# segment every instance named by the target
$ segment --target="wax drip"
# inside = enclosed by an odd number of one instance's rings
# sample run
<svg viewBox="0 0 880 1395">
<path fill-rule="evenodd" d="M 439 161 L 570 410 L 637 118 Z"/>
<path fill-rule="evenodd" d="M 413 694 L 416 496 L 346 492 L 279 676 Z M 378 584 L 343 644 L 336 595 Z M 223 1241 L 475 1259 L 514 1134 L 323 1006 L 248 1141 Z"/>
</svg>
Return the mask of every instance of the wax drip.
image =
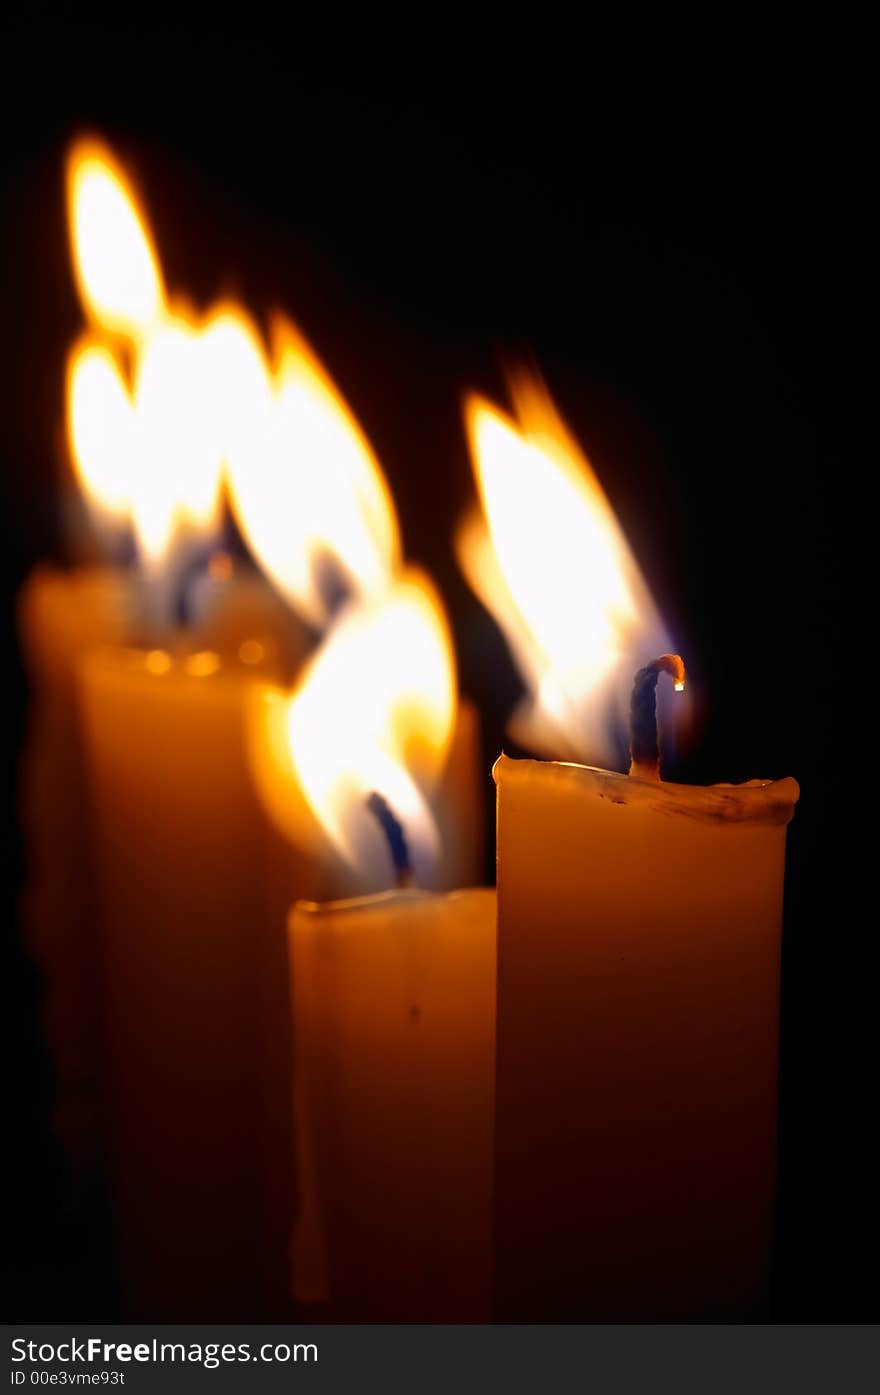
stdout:
<svg viewBox="0 0 880 1395">
<path fill-rule="evenodd" d="M 386 800 L 379 792 L 373 791 L 366 800 L 366 807 L 376 819 L 383 831 L 387 840 L 395 872 L 397 888 L 403 889 L 413 884 L 413 872 L 404 828 Z"/>
<path fill-rule="evenodd" d="M 683 691 L 685 684 L 685 667 L 682 658 L 676 654 L 664 654 L 636 672 L 630 706 L 631 743 L 630 748 L 631 760 L 629 774 L 638 778 L 660 780 L 660 759 L 656 707 L 656 687 L 661 672 L 667 672 L 672 678 L 676 691 Z"/>
</svg>

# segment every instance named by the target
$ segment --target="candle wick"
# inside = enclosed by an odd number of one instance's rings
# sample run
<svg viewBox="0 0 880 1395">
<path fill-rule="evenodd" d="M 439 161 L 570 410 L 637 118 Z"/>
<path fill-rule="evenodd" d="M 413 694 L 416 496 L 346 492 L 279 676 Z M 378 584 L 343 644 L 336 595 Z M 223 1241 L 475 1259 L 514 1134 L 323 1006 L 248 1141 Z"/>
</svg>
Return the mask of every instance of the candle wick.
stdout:
<svg viewBox="0 0 880 1395">
<path fill-rule="evenodd" d="M 222 585 L 230 579 L 234 570 L 234 561 L 228 550 L 215 544 L 208 549 L 200 548 L 190 557 L 177 578 L 173 595 L 173 622 L 178 631 L 187 631 L 198 625 L 201 619 L 209 587 Z"/>
<path fill-rule="evenodd" d="M 353 596 L 351 583 L 342 565 L 332 553 L 322 549 L 313 560 L 313 571 L 316 587 L 322 603 L 327 621 L 329 621 L 341 611 Z"/>
<path fill-rule="evenodd" d="M 682 658 L 676 654 L 663 654 L 635 673 L 630 705 L 631 753 L 630 775 L 638 778 L 660 780 L 660 758 L 656 703 L 656 687 L 661 671 L 669 674 L 673 680 L 675 691 L 683 691 L 685 684 L 685 667 Z"/>
<path fill-rule="evenodd" d="M 397 888 L 403 889 L 413 885 L 413 872 L 404 828 L 385 798 L 378 791 L 373 791 L 366 800 L 366 807 L 377 820 L 387 840 L 395 872 Z"/>
</svg>

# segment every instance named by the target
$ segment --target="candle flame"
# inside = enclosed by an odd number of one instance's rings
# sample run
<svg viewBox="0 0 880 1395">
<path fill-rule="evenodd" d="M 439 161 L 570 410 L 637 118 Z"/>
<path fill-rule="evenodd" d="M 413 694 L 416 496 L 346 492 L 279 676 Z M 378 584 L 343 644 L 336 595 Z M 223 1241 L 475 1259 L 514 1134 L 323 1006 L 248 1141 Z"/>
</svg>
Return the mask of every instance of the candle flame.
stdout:
<svg viewBox="0 0 880 1395">
<path fill-rule="evenodd" d="M 440 598 L 429 579 L 417 569 L 407 569 L 379 595 L 348 605 L 290 694 L 264 689 L 252 745 L 257 782 L 269 810 L 287 837 L 301 843 L 304 835 L 299 795 L 366 890 L 394 884 L 394 873 L 388 843 L 369 806 L 371 796 L 380 795 L 403 828 L 417 882 L 428 881 L 439 851 L 439 837 L 429 798 L 446 762 L 456 717 L 456 673 L 451 638 Z"/>
<path fill-rule="evenodd" d="M 354 415 L 308 343 L 284 316 L 276 316 L 273 328 L 276 367 L 271 398 L 254 407 L 251 430 L 238 434 L 229 455 L 229 480 L 236 516 L 255 558 L 292 605 L 314 626 L 325 627 L 342 595 L 368 596 L 382 589 L 400 562 L 400 538 L 393 501 L 380 466 Z"/>
<path fill-rule="evenodd" d="M 222 385 L 211 378 L 200 332 L 182 319 L 168 317 L 147 340 L 138 361 L 134 399 L 137 434 L 130 493 L 132 519 L 143 554 L 152 565 L 160 564 L 174 541 L 188 530 L 197 537 L 214 533 L 219 519 L 222 452 L 214 404 Z"/>
<path fill-rule="evenodd" d="M 173 554 L 217 534 L 224 483 L 241 530 L 257 562 L 290 603 L 316 628 L 326 628 L 344 601 L 379 594 L 401 565 L 401 544 L 393 500 L 377 458 L 342 395 L 306 340 L 282 315 L 275 316 L 271 365 L 259 333 L 244 310 L 232 302 L 218 304 L 203 318 L 181 300 L 168 297 L 148 220 L 131 182 L 106 145 L 91 137 L 74 143 L 67 164 L 68 213 L 74 270 L 83 306 L 95 326 L 91 337 L 74 349 L 68 371 L 68 431 L 76 472 L 99 526 L 132 524 L 145 569 L 160 578 Z"/>
<path fill-rule="evenodd" d="M 472 588 L 498 621 L 527 689 L 527 699 L 515 719 L 512 733 L 522 744 L 542 754 L 578 760 L 615 759 L 615 736 L 620 744 L 632 675 L 648 655 L 668 646 L 662 622 L 601 485 L 540 380 L 521 372 L 510 382 L 516 416 L 511 417 L 476 395 L 466 399 L 465 419 L 481 507 L 466 518 L 457 535 L 458 559 Z"/>
<path fill-rule="evenodd" d="M 108 347 L 89 336 L 76 345 L 69 358 L 67 374 L 67 421 L 70 452 L 80 484 L 109 525 L 124 523 L 129 514 L 130 496 L 130 464 L 133 457 L 135 421 L 131 399 L 117 361 Z"/>
<path fill-rule="evenodd" d="M 75 141 L 69 153 L 67 163 L 67 205 L 73 263 L 79 294 L 88 313 L 105 331 L 139 339 L 160 316 L 165 305 L 162 272 L 148 223 L 130 180 L 106 145 L 91 136 Z"/>
<path fill-rule="evenodd" d="M 75 277 L 84 308 L 95 324 L 91 333 L 73 348 L 68 367 L 67 411 L 69 440 L 76 473 L 99 528 L 126 522 L 133 528 L 145 569 L 156 574 L 164 569 L 172 551 L 214 536 L 219 524 L 224 453 L 247 390 L 238 362 L 225 352 L 230 323 L 251 332 L 245 314 L 234 306 L 218 305 L 203 321 L 181 297 L 169 302 L 147 217 L 127 176 L 106 146 L 92 137 L 74 143 L 67 161 L 68 218 Z M 268 371 L 261 368 L 264 392 L 269 392 Z"/>
</svg>

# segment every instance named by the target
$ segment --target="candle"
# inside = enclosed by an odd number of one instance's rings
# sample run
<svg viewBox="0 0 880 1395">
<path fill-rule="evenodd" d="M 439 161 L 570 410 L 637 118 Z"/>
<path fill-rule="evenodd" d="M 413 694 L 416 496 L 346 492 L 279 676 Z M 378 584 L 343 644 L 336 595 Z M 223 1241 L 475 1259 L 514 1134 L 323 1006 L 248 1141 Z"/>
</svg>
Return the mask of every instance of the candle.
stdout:
<svg viewBox="0 0 880 1395">
<path fill-rule="evenodd" d="M 234 313 L 228 306 L 211 316 L 201 336 L 201 363 L 194 362 L 195 330 L 168 311 L 158 256 L 130 185 L 106 148 L 88 140 L 74 145 L 68 160 L 68 203 L 72 257 L 82 298 L 93 325 L 70 351 L 66 380 L 67 438 L 79 496 L 69 515 L 88 514 L 88 526 L 75 531 L 89 553 L 118 558 L 131 547 L 130 529 L 137 535 L 138 567 L 106 562 L 64 569 L 41 565 L 27 581 L 18 605 L 19 634 L 32 692 L 28 741 L 22 768 L 21 805 L 30 874 L 22 911 L 28 942 L 44 976 L 44 1027 L 57 1072 L 55 1125 L 71 1161 L 92 1162 L 100 1150 L 96 1021 L 95 900 L 86 818 L 88 774 L 83 755 L 75 677 L 78 660 L 94 648 L 132 645 L 151 631 L 164 638 L 185 618 L 190 651 L 215 650 L 229 656 L 262 651 L 264 670 L 287 678 L 297 665 L 306 640 L 281 598 L 219 551 L 218 491 L 220 448 L 216 425 L 208 425 L 205 397 L 213 373 L 217 399 L 228 408 L 213 415 L 226 427 L 235 419 L 233 381 L 222 351 Z"/>
<path fill-rule="evenodd" d="M 220 548 L 222 467 L 247 440 L 257 459 L 284 443 L 286 469 L 291 441 L 275 428 L 278 409 L 272 376 L 256 331 L 239 307 L 220 304 L 203 318 L 167 295 L 149 229 L 126 176 L 107 149 L 90 140 L 74 146 L 67 167 L 73 263 L 92 329 L 73 347 L 67 372 L 68 423 L 72 458 L 95 530 L 110 549 L 131 529 L 137 566 L 121 583 L 132 602 L 126 630 L 94 625 L 73 661 L 85 759 L 75 818 L 90 831 L 88 851 L 96 885 L 89 979 L 100 984 L 105 1140 L 126 1314 L 168 1320 L 283 1316 L 287 1303 L 289 1030 L 284 922 L 292 896 L 323 890 L 317 867 L 278 843 L 254 794 L 246 748 L 247 714 L 256 680 L 290 681 L 311 639 L 270 585 L 232 563 Z M 300 449 L 299 470 L 321 472 L 321 455 Z"/>
<path fill-rule="evenodd" d="M 81 663 L 79 676 L 91 801 L 92 837 L 100 909 L 96 972 L 101 976 L 109 1158 L 119 1261 L 127 1314 L 143 1320 L 234 1320 L 284 1315 L 286 1290 L 286 1229 L 289 1222 L 289 1139 L 284 1101 L 290 1096 L 284 915 L 292 895 L 321 887 L 311 866 L 277 845 L 254 791 L 245 739 L 247 703 L 261 668 L 224 659 L 208 650 L 174 657 L 167 651 L 115 650 L 91 652 Z"/>
<path fill-rule="evenodd" d="M 283 1317 L 287 1308 L 285 1235 L 289 1220 L 289 1065 L 284 918 L 292 896 L 320 886 L 309 863 L 279 845 L 255 796 L 246 749 L 247 713 L 257 681 L 290 679 L 310 643 L 305 627 L 268 585 L 218 551 L 218 519 L 213 504 L 225 442 L 250 421 L 259 440 L 261 399 L 238 374 L 243 358 L 269 379 L 248 320 L 231 306 L 212 313 L 200 334 L 167 316 L 144 331 L 121 455 L 128 468 L 123 494 L 138 544 L 138 568 L 130 586 L 137 600 L 134 634 L 142 647 L 90 647 L 77 664 L 98 925 L 94 971 L 101 987 L 106 1149 L 119 1267 L 127 1316 L 153 1320 L 233 1320 L 245 1313 Z M 74 457 L 95 498 L 94 437 L 77 431 L 91 347 L 77 349 L 69 382 Z M 209 388 L 217 405 L 216 421 L 204 410 Z M 214 467 L 215 484 L 205 490 L 206 462 Z"/>
<path fill-rule="evenodd" d="M 334 893 L 344 862 L 324 849 L 291 847 L 276 838 L 255 795 L 250 764 L 263 765 L 262 733 L 252 736 L 250 718 L 258 683 L 291 684 L 313 632 L 334 626 L 338 615 L 390 586 L 401 564 L 399 531 L 390 491 L 361 428 L 308 344 L 282 316 L 274 317 L 271 364 L 256 327 L 237 305 L 220 303 L 203 316 L 168 292 L 146 218 L 127 175 L 103 144 L 77 142 L 68 160 L 68 205 L 74 266 L 90 329 L 74 347 L 67 372 L 70 449 L 94 525 L 111 546 L 132 531 L 136 559 L 133 630 L 83 654 L 78 664 L 99 924 L 97 963 L 104 999 L 103 1047 L 107 1070 L 107 1135 L 122 1273 L 129 1316 L 212 1319 L 283 1314 L 277 1278 L 290 1227 L 285 1207 L 289 1149 L 277 1121 L 289 1119 L 285 916 L 293 897 Z M 442 782 L 461 790 L 465 829 L 480 822 L 473 801 L 475 723 L 467 712 L 435 795 L 441 828 L 453 820 Z M 273 586 L 245 577 L 219 551 L 224 488 L 242 535 Z M 450 870 L 462 864 L 462 846 L 450 837 Z"/>
<path fill-rule="evenodd" d="M 498 1005 L 495 1226 L 497 1318 L 507 1321 L 649 1320 L 754 1313 L 766 1288 L 774 1186 L 779 950 L 785 832 L 798 792 L 794 780 L 698 789 L 660 782 L 654 693 L 660 671 L 684 687 L 684 667 L 676 654 L 645 664 L 651 649 L 668 642 L 659 616 L 597 478 L 538 380 L 520 373 L 511 380 L 515 419 L 474 398 L 468 402 L 467 421 L 483 515 L 472 517 L 458 539 L 461 560 L 471 582 L 501 624 L 528 691 L 511 731 L 530 750 L 583 764 L 500 759 L 495 768 L 498 808 Z M 632 731 L 630 777 L 595 768 L 595 760 L 622 757 L 621 726 L 629 688 Z"/>
<path fill-rule="evenodd" d="M 267 680 L 276 676 L 257 665 L 248 673 L 210 653 L 176 654 L 163 650 L 92 654 L 80 668 L 92 782 L 103 945 L 116 1198 L 131 1313 L 219 1318 L 254 1306 L 256 1314 L 279 1310 L 278 1265 L 289 1239 L 290 1151 L 278 1121 L 290 1122 L 287 1049 L 283 919 L 293 898 L 387 882 L 387 847 L 371 816 L 337 810 L 337 852 L 307 804 L 383 781 L 396 754 L 409 753 L 417 781 L 401 772 L 391 783 L 399 804 L 411 817 L 413 857 L 427 885 L 441 884 L 475 859 L 460 833 L 443 848 L 443 830 L 478 826 L 473 713 L 456 714 L 451 644 L 438 598 L 425 577 L 409 569 L 376 598 L 346 606 L 289 697 Z M 263 805 L 287 837 L 268 836 Z M 293 744 L 280 770 L 278 748 L 293 733 Z M 168 1011 L 169 980 L 179 995 L 178 1011 Z M 394 732 L 375 730 L 376 716 L 395 723 Z M 362 769 L 356 778 L 347 764 L 356 749 Z M 162 1023 L 161 1050 L 149 1025 Z M 481 1175 L 488 1188 L 488 1161 L 484 1152 Z"/>
<path fill-rule="evenodd" d="M 299 902 L 290 919 L 290 935 L 300 1168 L 298 1213 L 292 1246 L 293 1292 L 301 1304 L 320 1304 L 329 1320 L 347 1322 L 485 1322 L 490 1320 L 492 1107 L 494 1078 L 495 892 L 481 888 L 442 895 L 406 890 L 321 905 Z"/>
<path fill-rule="evenodd" d="M 380 594 L 345 608 L 290 693 L 267 691 L 258 714 L 264 759 L 257 763 L 257 781 L 273 819 L 292 842 L 312 836 L 333 847 L 352 884 L 377 893 L 322 905 L 299 901 L 290 920 L 293 1018 L 295 1041 L 298 1212 L 292 1247 L 294 1295 L 338 1320 L 487 1320 L 489 1305 L 492 1080 L 494 1037 L 494 893 L 484 889 L 441 895 L 423 889 L 441 887 L 473 856 L 460 842 L 449 851 L 443 837 L 466 804 L 472 778 L 471 723 L 457 719 L 454 654 L 441 600 L 425 574 L 407 567 Z"/>
<path fill-rule="evenodd" d="M 697 788 L 629 777 L 588 767 L 503 757 L 497 762 L 499 934 L 496 1166 L 497 1318 L 511 1321 L 668 1320 L 750 1312 L 766 1289 L 774 1194 L 779 963 L 785 832 L 799 790 L 793 780 Z"/>
<path fill-rule="evenodd" d="M 77 711 L 74 672 L 79 656 L 97 643 L 124 643 L 131 629 L 131 588 L 122 573 L 110 568 L 81 568 L 68 572 L 42 565 L 28 579 L 18 600 L 18 630 L 30 687 L 28 730 L 20 781 L 20 809 L 30 874 L 21 906 L 26 941 L 43 975 L 43 1024 L 56 1072 L 54 1125 L 69 1158 L 80 1167 L 94 1161 L 99 1148 L 99 1079 L 94 967 L 95 906 L 86 823 L 83 818 L 87 785 Z"/>
</svg>

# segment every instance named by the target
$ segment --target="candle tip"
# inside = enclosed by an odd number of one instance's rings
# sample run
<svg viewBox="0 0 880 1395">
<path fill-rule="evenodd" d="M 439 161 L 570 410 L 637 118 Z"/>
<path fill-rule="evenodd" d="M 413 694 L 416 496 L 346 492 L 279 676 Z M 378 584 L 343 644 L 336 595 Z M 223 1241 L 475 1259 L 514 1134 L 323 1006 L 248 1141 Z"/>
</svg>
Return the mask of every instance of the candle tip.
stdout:
<svg viewBox="0 0 880 1395">
<path fill-rule="evenodd" d="M 630 708 L 631 734 L 631 761 L 629 774 L 638 778 L 660 780 L 660 759 L 656 707 L 656 685 L 661 673 L 665 672 L 672 677 L 675 692 L 684 691 L 686 674 L 683 660 L 679 654 L 664 654 L 636 672 L 634 680 Z"/>
</svg>

